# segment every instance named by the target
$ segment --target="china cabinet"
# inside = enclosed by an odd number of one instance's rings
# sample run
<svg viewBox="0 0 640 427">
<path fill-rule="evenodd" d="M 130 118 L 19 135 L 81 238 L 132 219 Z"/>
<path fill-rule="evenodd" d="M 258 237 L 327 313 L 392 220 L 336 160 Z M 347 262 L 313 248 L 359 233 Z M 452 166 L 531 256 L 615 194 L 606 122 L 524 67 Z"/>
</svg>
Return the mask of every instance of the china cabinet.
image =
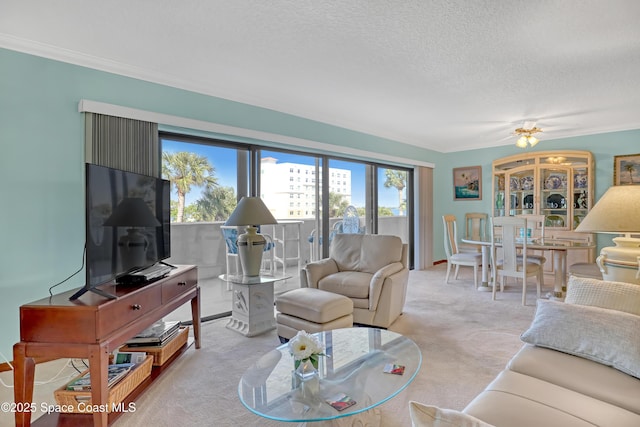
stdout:
<svg viewBox="0 0 640 427">
<path fill-rule="evenodd" d="M 557 239 L 593 240 L 593 235 L 588 233 L 577 233 L 573 231 L 587 214 L 593 203 L 594 181 L 594 164 L 593 155 L 587 151 L 548 151 L 544 152 L 530 152 L 498 159 L 493 162 L 493 184 L 492 188 L 493 216 L 512 216 L 526 214 L 545 215 L 545 237 Z M 574 262 L 593 262 L 594 250 L 589 251 L 574 251 L 568 255 L 574 258 L 567 261 L 569 265 Z M 548 263 L 547 270 L 554 267 Z"/>
</svg>

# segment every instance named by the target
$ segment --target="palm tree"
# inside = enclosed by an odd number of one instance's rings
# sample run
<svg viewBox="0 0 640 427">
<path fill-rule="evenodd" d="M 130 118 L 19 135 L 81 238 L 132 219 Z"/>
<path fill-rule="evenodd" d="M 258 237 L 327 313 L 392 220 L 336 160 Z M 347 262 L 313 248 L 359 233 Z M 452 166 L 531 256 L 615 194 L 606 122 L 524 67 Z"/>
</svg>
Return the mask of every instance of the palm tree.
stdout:
<svg viewBox="0 0 640 427">
<path fill-rule="evenodd" d="M 624 165 L 624 169 L 629 173 L 630 183 L 631 184 L 633 184 L 634 183 L 633 178 L 633 172 L 635 172 L 635 168 L 633 163 L 627 163 Z"/>
<path fill-rule="evenodd" d="M 343 216 L 345 211 L 349 204 L 348 200 L 346 200 L 344 195 L 338 193 L 330 192 L 329 195 L 329 216 L 332 218 Z"/>
<path fill-rule="evenodd" d="M 164 178 L 171 181 L 171 186 L 176 189 L 178 197 L 178 209 L 176 222 L 183 222 L 185 202 L 185 195 L 190 192 L 192 186 L 205 186 L 205 188 L 212 188 L 217 185 L 217 178 L 214 176 L 215 170 L 206 157 L 190 152 L 179 152 L 175 153 L 163 152 L 163 158 L 162 173 Z"/>
<path fill-rule="evenodd" d="M 385 169 L 386 180 L 384 183 L 384 187 L 387 188 L 395 187 L 398 191 L 398 200 L 399 216 L 404 215 L 404 211 L 405 205 L 403 205 L 404 198 L 403 197 L 403 191 L 406 186 L 407 175 L 407 171 L 402 171 L 389 169 Z"/>
<path fill-rule="evenodd" d="M 202 198 L 196 201 L 196 208 L 202 221 L 222 221 L 228 219 L 235 208 L 237 204 L 237 199 L 234 188 L 229 186 L 227 187 L 216 186 L 218 187 L 206 189 L 202 194 Z"/>
</svg>

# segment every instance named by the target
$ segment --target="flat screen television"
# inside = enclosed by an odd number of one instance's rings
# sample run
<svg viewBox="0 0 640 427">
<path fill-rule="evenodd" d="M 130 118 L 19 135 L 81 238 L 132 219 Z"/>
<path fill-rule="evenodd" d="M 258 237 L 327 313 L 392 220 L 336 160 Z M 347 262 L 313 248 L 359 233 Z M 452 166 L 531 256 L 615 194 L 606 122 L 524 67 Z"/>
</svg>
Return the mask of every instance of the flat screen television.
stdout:
<svg viewBox="0 0 640 427">
<path fill-rule="evenodd" d="M 170 213 L 170 182 L 163 179 L 98 165 L 86 163 L 85 217 L 86 237 L 86 281 L 84 287 L 70 298 L 75 299 L 86 292 L 92 291 L 108 297 L 112 297 L 96 287 L 156 264 L 171 256 Z"/>
</svg>

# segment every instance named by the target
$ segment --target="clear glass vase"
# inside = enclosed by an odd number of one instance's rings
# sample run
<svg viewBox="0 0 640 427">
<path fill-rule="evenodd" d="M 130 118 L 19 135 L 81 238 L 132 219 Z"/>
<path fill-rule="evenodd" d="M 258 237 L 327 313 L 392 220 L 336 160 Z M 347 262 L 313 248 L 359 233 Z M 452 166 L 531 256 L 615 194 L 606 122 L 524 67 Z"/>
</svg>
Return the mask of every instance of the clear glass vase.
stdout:
<svg viewBox="0 0 640 427">
<path fill-rule="evenodd" d="M 300 386 L 303 398 L 310 400 L 316 399 L 318 397 L 320 389 L 319 385 L 319 374 L 317 368 L 309 358 L 300 362 L 299 366 L 295 370 L 296 381 Z"/>
</svg>

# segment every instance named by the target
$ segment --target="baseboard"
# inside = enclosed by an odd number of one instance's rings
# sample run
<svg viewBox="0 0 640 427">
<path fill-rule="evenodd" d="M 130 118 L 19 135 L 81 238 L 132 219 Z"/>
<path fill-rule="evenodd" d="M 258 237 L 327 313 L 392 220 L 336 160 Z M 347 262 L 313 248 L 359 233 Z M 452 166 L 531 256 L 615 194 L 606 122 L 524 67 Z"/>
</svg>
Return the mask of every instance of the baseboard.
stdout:
<svg viewBox="0 0 640 427">
<path fill-rule="evenodd" d="M 435 261 L 433 263 L 434 266 L 440 264 L 445 263 L 447 262 L 446 258 L 445 260 L 441 260 Z"/>
<path fill-rule="evenodd" d="M 9 363 L 7 362 L 3 362 L 5 363 L 0 363 L 0 372 L 4 372 L 12 370 L 12 369 Z"/>
</svg>

